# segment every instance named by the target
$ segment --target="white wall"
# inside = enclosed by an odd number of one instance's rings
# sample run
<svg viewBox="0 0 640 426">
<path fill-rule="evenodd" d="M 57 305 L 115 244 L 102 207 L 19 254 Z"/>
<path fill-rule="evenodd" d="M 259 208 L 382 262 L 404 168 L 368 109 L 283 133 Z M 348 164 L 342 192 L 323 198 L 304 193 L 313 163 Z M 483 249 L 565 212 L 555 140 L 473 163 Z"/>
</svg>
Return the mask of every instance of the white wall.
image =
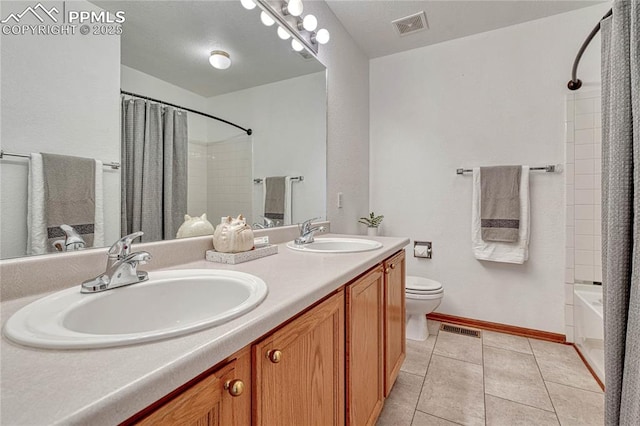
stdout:
<svg viewBox="0 0 640 426">
<path fill-rule="evenodd" d="M 292 183 L 292 219 L 294 224 L 315 217 L 325 218 L 326 172 L 326 88 L 325 71 L 209 98 L 208 110 L 233 122 L 252 129 L 253 153 L 253 177 L 262 178 L 269 176 L 304 176 L 304 181 Z M 209 140 L 220 140 L 244 134 L 241 130 L 212 121 L 209 125 Z M 254 221 L 262 213 L 262 185 L 254 185 L 254 200 L 260 200 L 254 203 L 253 214 Z"/>
<path fill-rule="evenodd" d="M 556 16 L 372 60 L 370 73 L 371 209 L 385 215 L 384 234 L 407 236 L 413 239 L 433 241 L 433 260 L 408 258 L 408 273 L 432 278 L 443 282 L 445 296 L 438 312 L 564 334 L 564 181 L 562 175 L 532 172 L 530 188 L 532 205 L 530 259 L 523 266 L 477 261 L 471 253 L 470 234 L 472 185 L 470 175 L 456 176 L 455 168 L 485 165 L 514 164 L 544 165 L 564 162 L 564 98 L 573 60 L 582 41 L 610 6 L 604 4 Z M 595 39 L 581 63 L 579 76 L 585 83 L 585 90 L 599 85 L 599 41 Z"/>
<path fill-rule="evenodd" d="M 100 159 L 105 162 L 120 161 L 119 100 L 117 93 L 120 87 L 119 67 L 120 57 L 120 36 L 70 35 L 2 35 L 1 98 L 2 119 L 1 142 L 3 150 L 18 153 L 47 152 Z M 0 204 L 1 218 L 0 230 L 1 236 L 0 258 L 22 256 L 26 253 L 27 230 L 26 217 L 28 160 L 5 157 L 1 162 Z M 105 242 L 113 241 L 119 236 L 120 204 L 120 186 L 119 171 L 104 167 L 105 225 Z M 19 12 L 32 3 L 4 5 L 2 13 Z M 87 2 L 74 2 L 74 8 L 85 10 L 96 9 Z"/>
<path fill-rule="evenodd" d="M 319 47 L 319 59 L 327 68 L 327 207 L 327 219 L 331 221 L 331 232 L 356 234 L 365 232 L 364 226 L 357 223 L 358 218 L 367 215 L 369 206 L 369 60 L 326 4 L 322 1 L 305 1 L 305 13 L 312 13 L 317 17 L 320 25 L 330 31 L 331 39 L 329 43 Z M 343 207 L 338 209 L 337 202 L 338 193 L 343 193 Z"/>
</svg>

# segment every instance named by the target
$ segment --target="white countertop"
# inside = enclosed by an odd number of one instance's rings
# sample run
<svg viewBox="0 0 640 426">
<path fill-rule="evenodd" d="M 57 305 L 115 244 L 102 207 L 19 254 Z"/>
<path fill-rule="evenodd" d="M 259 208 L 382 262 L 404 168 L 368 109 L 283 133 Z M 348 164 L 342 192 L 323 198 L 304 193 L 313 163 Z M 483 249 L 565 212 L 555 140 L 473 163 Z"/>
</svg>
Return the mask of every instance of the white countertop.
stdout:
<svg viewBox="0 0 640 426">
<path fill-rule="evenodd" d="M 407 245 L 408 238 L 365 237 L 383 243 L 382 249 L 366 252 L 342 254 L 303 253 L 291 250 L 279 243 L 278 254 L 237 265 L 225 265 L 201 260 L 169 269 L 198 268 L 229 269 L 253 274 L 263 279 L 269 287 L 269 294 L 259 306 L 250 312 L 225 324 L 188 335 L 155 342 L 123 347 L 89 350 L 42 350 L 23 347 L 8 341 L 3 335 L 1 343 L 1 405 L 0 424 L 5 425 L 82 424 L 109 425 L 120 423 L 265 334 L 274 328 Z M 0 305 L 2 324 L 17 310 L 45 294 L 6 301 Z"/>
</svg>

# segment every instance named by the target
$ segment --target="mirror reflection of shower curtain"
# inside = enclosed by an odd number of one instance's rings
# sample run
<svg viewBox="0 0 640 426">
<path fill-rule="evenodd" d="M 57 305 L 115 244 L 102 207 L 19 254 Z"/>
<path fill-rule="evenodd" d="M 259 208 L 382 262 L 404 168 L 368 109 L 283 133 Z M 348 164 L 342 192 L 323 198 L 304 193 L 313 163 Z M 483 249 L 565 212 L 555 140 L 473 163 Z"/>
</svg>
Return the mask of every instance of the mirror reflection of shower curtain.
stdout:
<svg viewBox="0 0 640 426">
<path fill-rule="evenodd" d="M 170 107 L 138 99 L 122 99 L 122 127 L 121 148 L 122 164 L 121 187 L 121 234 L 125 235 L 138 231 L 144 231 L 143 241 L 155 241 L 174 238 L 187 210 L 187 157 L 188 153 L 187 114 Z"/>
</svg>

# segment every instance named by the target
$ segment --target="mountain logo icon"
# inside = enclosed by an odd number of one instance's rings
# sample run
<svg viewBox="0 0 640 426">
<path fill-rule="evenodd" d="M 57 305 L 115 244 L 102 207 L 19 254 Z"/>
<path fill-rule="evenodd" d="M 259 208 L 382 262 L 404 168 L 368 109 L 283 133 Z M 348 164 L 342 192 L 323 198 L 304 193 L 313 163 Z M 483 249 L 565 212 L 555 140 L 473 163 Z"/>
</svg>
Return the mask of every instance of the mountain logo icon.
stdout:
<svg viewBox="0 0 640 426">
<path fill-rule="evenodd" d="M 22 18 L 26 15 L 31 14 L 42 23 L 46 22 L 43 17 L 49 17 L 54 23 L 58 22 L 57 18 L 52 14 L 58 14 L 59 12 L 57 8 L 53 7 L 50 9 L 48 9 L 41 4 L 43 3 L 38 3 L 35 7 L 29 6 L 22 12 L 17 14 L 16 13 L 12 13 L 3 20 L 0 23 L 5 24 L 12 20 L 16 23 L 19 23 Z"/>
</svg>

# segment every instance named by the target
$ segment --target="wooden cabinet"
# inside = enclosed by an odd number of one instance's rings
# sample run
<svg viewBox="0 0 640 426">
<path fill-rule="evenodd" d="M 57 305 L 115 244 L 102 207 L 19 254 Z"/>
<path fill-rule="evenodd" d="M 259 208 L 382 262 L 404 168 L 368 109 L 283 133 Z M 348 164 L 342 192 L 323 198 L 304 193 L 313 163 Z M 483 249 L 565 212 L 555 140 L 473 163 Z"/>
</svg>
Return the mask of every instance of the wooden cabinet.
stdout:
<svg viewBox="0 0 640 426">
<path fill-rule="evenodd" d="M 406 355 L 405 340 L 406 315 L 405 306 L 405 252 L 402 250 L 384 262 L 384 314 L 385 332 L 384 336 L 385 384 L 385 397 L 388 396 L 399 372 Z"/>
<path fill-rule="evenodd" d="M 370 271 L 360 278 L 346 287 L 346 339 L 347 361 L 346 366 L 347 424 L 360 426 L 367 425 L 374 425 L 382 409 L 384 401 L 384 354 L 383 347 L 384 337 L 383 322 L 384 318 L 383 303 L 383 270 L 381 265 Z"/>
<path fill-rule="evenodd" d="M 161 425 L 233 426 L 346 425 L 360 426 L 375 424 L 405 358 L 405 253 L 400 251 L 324 300 L 221 363 L 215 368 L 186 384 L 122 424 Z"/>
<path fill-rule="evenodd" d="M 153 406 L 146 410 L 149 414 L 141 413 L 142 419 L 132 424 L 143 425 L 177 425 L 218 426 L 241 426 L 250 425 L 251 419 L 251 355 L 248 347 L 239 352 L 227 363 L 192 386 L 186 385 L 187 390 L 177 390 L 177 396 L 169 395 L 167 400 L 157 408 Z"/>
<path fill-rule="evenodd" d="M 344 346 L 344 292 L 340 291 L 271 334 L 252 347 L 254 374 L 253 399 L 253 424 L 266 426 L 289 425 L 344 425 L 345 417 L 344 370 L 345 351 Z"/>
</svg>

